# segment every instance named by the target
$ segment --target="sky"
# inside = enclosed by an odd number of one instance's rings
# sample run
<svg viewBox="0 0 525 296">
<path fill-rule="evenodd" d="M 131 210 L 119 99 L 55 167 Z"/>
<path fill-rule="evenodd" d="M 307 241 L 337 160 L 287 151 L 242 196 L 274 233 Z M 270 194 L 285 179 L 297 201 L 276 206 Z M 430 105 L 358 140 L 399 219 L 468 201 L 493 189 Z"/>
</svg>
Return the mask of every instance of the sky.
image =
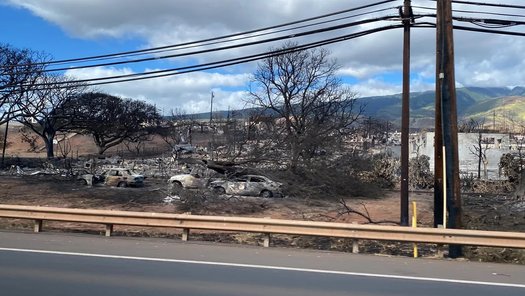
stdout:
<svg viewBox="0 0 525 296">
<path fill-rule="evenodd" d="M 46 53 L 56 60 L 115 53 L 183 43 L 248 31 L 349 9 L 381 1 L 373 0 L 173 0 L 0 0 L 0 42 L 18 48 L 26 48 Z M 239 65 L 160 78 L 96 86 L 96 90 L 124 97 L 143 100 L 156 105 L 165 116 L 174 110 L 186 113 L 209 112 L 210 98 L 214 92 L 213 110 L 241 109 L 245 107 L 252 74 L 257 66 L 257 61 Z M 340 66 L 338 76 L 360 97 L 396 94 L 401 92 L 402 74 L 402 28 L 372 34 L 326 46 Z M 454 31 L 456 72 L 456 82 L 458 86 L 512 87 L 525 85 L 525 37 L 507 36 L 474 32 Z M 71 70 L 64 73 L 79 79 L 83 79 L 166 69 L 238 57 L 258 53 L 282 46 L 284 41 L 268 43 L 202 54 L 145 62 Z M 424 91 L 434 89 L 435 63 L 435 30 L 430 28 L 413 28 L 411 35 L 411 91 Z M 404 1 L 400 0 L 324 19 L 332 22 L 275 34 L 237 41 L 231 40 L 234 45 L 302 31 L 388 15 L 395 16 Z M 455 16 L 497 18 L 509 20 L 525 21 L 525 9 L 454 4 Z M 289 40 L 300 44 L 399 23 L 399 20 L 370 23 L 304 37 L 297 37 Z M 436 2 L 429 0 L 412 0 L 414 14 L 433 14 Z M 522 0 L 480 0 L 474 2 L 523 5 Z M 497 30 L 525 32 L 525 26 L 521 25 Z M 434 17 L 416 19 L 416 23 L 433 22 Z M 480 28 L 464 21 L 455 24 Z M 160 57 L 174 52 L 156 53 Z M 341 20 L 333 20 L 337 17 L 348 17 Z M 490 15 L 482 12 L 499 13 Z M 185 51 L 201 49 L 192 48 Z"/>
</svg>

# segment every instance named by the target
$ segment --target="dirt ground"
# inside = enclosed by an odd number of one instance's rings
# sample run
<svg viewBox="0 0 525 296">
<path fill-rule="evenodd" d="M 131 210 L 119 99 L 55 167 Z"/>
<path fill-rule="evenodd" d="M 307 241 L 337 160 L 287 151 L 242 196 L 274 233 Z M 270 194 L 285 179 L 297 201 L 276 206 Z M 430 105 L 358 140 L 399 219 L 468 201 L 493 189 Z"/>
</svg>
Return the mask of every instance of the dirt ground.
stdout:
<svg viewBox="0 0 525 296">
<path fill-rule="evenodd" d="M 168 187 L 165 179 L 147 178 L 144 187 L 134 188 L 121 188 L 98 185 L 92 187 L 83 185 L 74 179 L 57 175 L 36 176 L 0 176 L 0 203 L 5 204 L 32 205 L 55 207 L 105 209 L 170 213 L 181 213 L 188 212 L 187 207 L 181 206 L 185 203 L 177 200 L 170 202 L 165 200 L 168 195 Z M 235 216 L 268 217 L 282 219 L 288 219 L 366 223 L 366 219 L 354 214 L 344 214 L 344 207 L 336 200 L 310 200 L 290 198 L 277 198 L 265 199 L 257 197 L 249 197 L 215 196 L 208 199 L 204 205 L 189 210 L 196 214 Z M 387 192 L 384 197 L 373 199 L 350 198 L 346 200 L 347 206 L 364 213 L 368 213 L 371 219 L 399 221 L 399 192 Z M 431 213 L 432 193 L 415 193 L 411 195 L 411 200 L 417 202 L 418 212 L 418 223 L 422 225 L 430 225 L 432 221 Z"/>
<path fill-rule="evenodd" d="M 169 200 L 166 179 L 147 178 L 145 187 L 138 188 L 118 188 L 101 185 L 90 187 L 81 184 L 73 178 L 56 175 L 17 176 L 0 175 L 0 204 L 33 205 L 55 207 L 100 209 L 150 212 L 179 213 L 189 212 L 193 214 L 255 217 L 269 217 L 279 219 L 286 219 L 341 222 L 352 223 L 369 223 L 366 219 L 358 215 L 345 213 L 345 207 L 337 200 L 314 200 L 290 198 L 263 199 L 256 197 L 209 196 L 205 199 L 198 198 L 198 202 L 175 200 Z M 478 229 L 516 231 L 525 232 L 525 202 L 507 199 L 504 195 L 488 195 L 470 194 L 463 196 L 464 204 L 464 221 L 467 228 Z M 392 191 L 374 199 L 348 198 L 344 201 L 348 207 L 367 215 L 375 221 L 384 220 L 399 221 L 399 192 Z M 350 251 L 352 245 L 350 240 L 282 235 L 277 235 L 272 238 L 272 244 L 278 246 Z M 519 250 L 491 248 L 481 248 L 469 247 L 464 249 L 466 257 L 475 260 L 498 261 L 520 263 L 525 263 L 525 253 Z M 261 234 L 209 232 L 211 231 L 198 231 L 192 234 L 192 239 L 228 243 L 261 244 L 263 239 Z M 412 244 L 404 243 L 389 243 L 373 241 L 360 241 L 360 252 L 411 256 Z M 432 226 L 433 192 L 412 192 L 410 196 L 412 214 L 412 201 L 417 202 L 418 226 Z M 120 226 L 115 228 L 116 235 L 169 237 L 178 238 L 181 232 L 175 229 L 128 227 Z M 55 222 L 46 222 L 44 226 L 46 231 L 61 231 L 101 233 L 105 230 L 101 225 Z M 0 219 L 0 228 L 17 229 L 28 229 L 32 227 L 31 221 L 12 219 Z M 436 257 L 437 249 L 436 245 L 420 245 L 420 255 L 427 257 Z M 200 196 L 197 192 L 190 196 Z"/>
</svg>

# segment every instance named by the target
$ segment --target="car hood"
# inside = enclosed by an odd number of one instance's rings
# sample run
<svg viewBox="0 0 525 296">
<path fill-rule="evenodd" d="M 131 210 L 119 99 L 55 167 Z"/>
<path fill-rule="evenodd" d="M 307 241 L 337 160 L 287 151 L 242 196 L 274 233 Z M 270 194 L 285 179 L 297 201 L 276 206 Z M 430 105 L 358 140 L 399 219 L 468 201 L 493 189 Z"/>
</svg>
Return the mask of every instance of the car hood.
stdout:
<svg viewBox="0 0 525 296">
<path fill-rule="evenodd" d="M 191 175 L 187 174 L 182 174 L 180 175 L 175 175 L 169 178 L 171 179 L 168 180 L 181 180 L 189 177 Z"/>
</svg>

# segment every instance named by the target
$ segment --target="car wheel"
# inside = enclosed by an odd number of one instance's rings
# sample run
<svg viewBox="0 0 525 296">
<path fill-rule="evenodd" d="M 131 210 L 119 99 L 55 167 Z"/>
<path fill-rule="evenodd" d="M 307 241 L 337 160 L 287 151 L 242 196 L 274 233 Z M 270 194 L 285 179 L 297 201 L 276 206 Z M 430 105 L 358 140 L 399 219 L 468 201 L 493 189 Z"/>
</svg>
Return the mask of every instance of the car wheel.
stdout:
<svg viewBox="0 0 525 296">
<path fill-rule="evenodd" d="M 172 181 L 174 182 L 170 183 L 170 193 L 173 194 L 177 194 L 183 187 L 181 183 L 177 181 Z"/>
<path fill-rule="evenodd" d="M 121 187 L 122 188 L 127 187 L 127 183 L 125 182 L 119 182 L 117 185 L 117 187 Z"/>
<path fill-rule="evenodd" d="M 221 195 L 226 193 L 226 192 L 225 188 L 221 187 L 214 187 L 213 189 L 214 193 Z"/>
<path fill-rule="evenodd" d="M 274 196 L 273 195 L 271 191 L 267 190 L 263 190 L 260 194 L 260 197 L 266 198 L 270 198 Z"/>
</svg>

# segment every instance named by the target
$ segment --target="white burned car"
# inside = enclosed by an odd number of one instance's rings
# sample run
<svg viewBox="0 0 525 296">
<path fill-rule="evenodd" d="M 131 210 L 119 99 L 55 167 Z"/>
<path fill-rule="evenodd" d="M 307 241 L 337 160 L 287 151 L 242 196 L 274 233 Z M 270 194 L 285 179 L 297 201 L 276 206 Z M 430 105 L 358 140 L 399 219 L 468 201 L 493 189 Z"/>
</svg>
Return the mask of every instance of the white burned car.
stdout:
<svg viewBox="0 0 525 296">
<path fill-rule="evenodd" d="M 264 176 L 258 175 L 244 175 L 242 176 L 236 177 L 230 180 L 218 180 L 210 183 L 210 187 L 218 194 L 246 195 L 249 196 L 260 196 L 265 198 L 276 197 L 282 197 L 282 184 L 274 181 Z"/>
<path fill-rule="evenodd" d="M 168 181 L 168 183 L 171 187 L 171 189 L 176 190 L 184 188 L 187 189 L 202 189 L 207 187 L 209 182 L 209 178 L 204 178 L 197 174 L 192 173 L 188 174 L 180 174 L 172 176 Z"/>
</svg>

